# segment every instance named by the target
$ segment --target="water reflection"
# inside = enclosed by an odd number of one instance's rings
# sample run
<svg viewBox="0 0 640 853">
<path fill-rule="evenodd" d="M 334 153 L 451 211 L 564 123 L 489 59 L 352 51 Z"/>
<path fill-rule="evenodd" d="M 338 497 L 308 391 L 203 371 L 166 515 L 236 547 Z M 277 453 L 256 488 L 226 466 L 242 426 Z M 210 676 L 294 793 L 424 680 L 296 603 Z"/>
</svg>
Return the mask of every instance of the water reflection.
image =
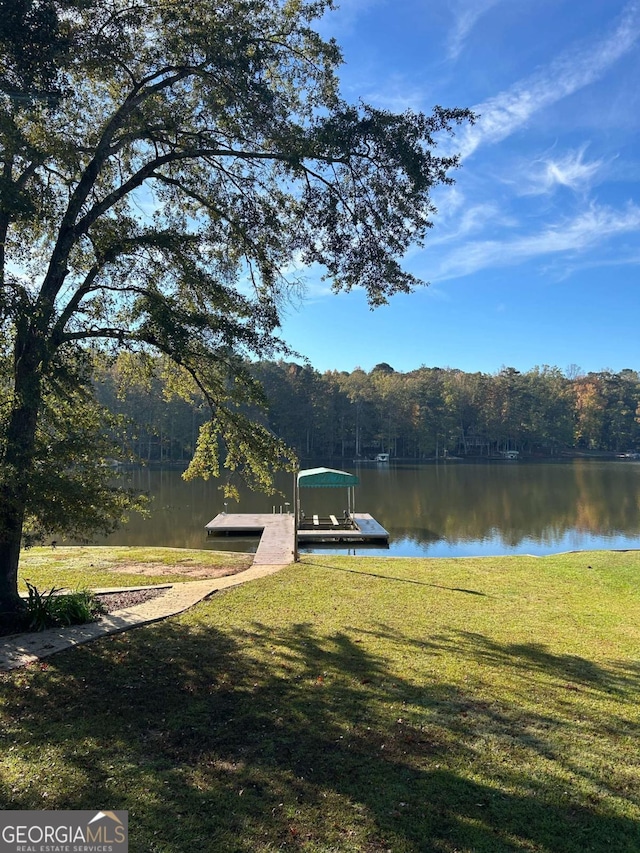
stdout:
<svg viewBox="0 0 640 853">
<path fill-rule="evenodd" d="M 539 554 L 588 548 L 640 548 L 640 462 L 579 460 L 559 463 L 513 463 L 477 464 L 455 463 L 424 466 L 391 466 L 354 469 L 362 482 L 356 493 L 357 509 L 371 513 L 390 532 L 390 550 L 356 548 L 356 553 L 420 556 L 454 556 L 515 553 Z M 224 509 L 224 500 L 215 482 L 183 482 L 179 471 L 139 469 L 130 474 L 134 486 L 147 490 L 154 498 L 152 514 L 148 519 L 133 517 L 127 526 L 107 539 L 110 544 L 186 547 L 220 547 L 231 550 L 255 550 L 255 539 L 206 539 L 204 524 Z M 228 501 L 228 512 L 268 512 L 291 501 L 292 479 L 288 474 L 277 482 L 285 497 L 272 498 L 243 491 L 240 502 Z M 301 491 L 302 505 L 307 514 L 341 514 L 346 505 L 346 491 L 309 489 Z"/>
</svg>

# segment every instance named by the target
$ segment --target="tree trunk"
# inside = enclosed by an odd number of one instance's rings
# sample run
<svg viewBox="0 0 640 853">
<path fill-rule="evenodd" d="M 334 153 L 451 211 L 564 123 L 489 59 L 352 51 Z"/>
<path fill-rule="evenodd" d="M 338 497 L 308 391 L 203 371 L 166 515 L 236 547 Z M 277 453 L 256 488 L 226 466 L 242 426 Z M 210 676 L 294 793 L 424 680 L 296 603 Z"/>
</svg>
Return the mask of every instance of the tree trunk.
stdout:
<svg viewBox="0 0 640 853">
<path fill-rule="evenodd" d="M 42 362 L 35 336 L 30 335 L 25 345 L 19 340 L 16 345 L 16 360 L 14 392 L 14 403 L 7 429 L 5 450 L 0 481 L 0 614 L 4 620 L 19 613 L 23 605 L 18 593 L 17 576 L 24 521 L 27 505 L 30 474 L 34 462 L 36 429 L 41 400 L 41 386 L 40 369 Z"/>
</svg>

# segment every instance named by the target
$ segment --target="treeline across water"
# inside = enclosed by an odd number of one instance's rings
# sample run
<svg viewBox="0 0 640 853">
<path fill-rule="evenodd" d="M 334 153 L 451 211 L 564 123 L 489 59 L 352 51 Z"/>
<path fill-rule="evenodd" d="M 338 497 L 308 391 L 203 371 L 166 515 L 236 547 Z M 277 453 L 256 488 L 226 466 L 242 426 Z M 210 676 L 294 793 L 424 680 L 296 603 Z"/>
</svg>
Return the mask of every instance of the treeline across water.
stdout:
<svg viewBox="0 0 640 853">
<path fill-rule="evenodd" d="M 383 362 L 367 372 L 357 368 L 351 372 L 328 371 L 322 374 L 311 366 L 282 361 L 251 364 L 251 371 L 264 387 L 269 410 L 258 416 L 304 460 L 373 458 L 377 453 L 389 453 L 393 459 L 413 461 L 445 456 L 488 457 L 514 450 L 525 456 L 553 456 L 567 450 L 630 452 L 640 448 L 640 375 L 633 369 L 584 373 L 577 369 L 564 372 L 556 367 L 536 367 L 524 373 L 508 367 L 494 374 L 468 373 L 452 368 L 422 367 L 404 374 Z M 129 360 L 120 359 L 100 369 L 96 384 L 99 401 L 130 419 L 128 442 L 142 460 L 165 462 L 186 462 L 191 458 L 200 426 L 208 417 L 204 401 L 196 392 L 178 397 L 172 390 L 174 382 L 158 361 L 157 368 L 138 377 Z"/>
</svg>

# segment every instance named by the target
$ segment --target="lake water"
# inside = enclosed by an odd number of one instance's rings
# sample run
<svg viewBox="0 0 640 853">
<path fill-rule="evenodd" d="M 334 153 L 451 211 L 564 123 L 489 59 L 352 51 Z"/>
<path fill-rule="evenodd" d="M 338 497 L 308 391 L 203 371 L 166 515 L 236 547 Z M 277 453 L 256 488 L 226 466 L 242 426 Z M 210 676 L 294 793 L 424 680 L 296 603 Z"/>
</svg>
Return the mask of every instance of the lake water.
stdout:
<svg viewBox="0 0 640 853">
<path fill-rule="evenodd" d="M 574 460 L 550 463 L 516 461 L 488 463 L 453 462 L 419 466 L 344 466 L 361 478 L 356 491 L 356 510 L 371 513 L 390 533 L 389 549 L 357 547 L 355 553 L 401 556 L 466 556 L 512 554 L 543 554 L 586 549 L 640 549 L 640 461 Z M 153 499 L 151 516 L 147 520 L 134 515 L 128 524 L 106 540 L 111 544 L 255 550 L 256 539 L 207 538 L 203 526 L 225 507 L 217 482 L 184 482 L 179 471 L 138 469 L 127 475 L 134 486 L 147 490 Z M 243 490 L 240 502 L 228 501 L 227 512 L 268 512 L 287 508 L 285 502 L 292 502 L 292 475 L 282 475 L 277 482 L 285 497 L 270 497 Z M 341 515 L 346 505 L 346 490 L 336 489 L 301 489 L 301 504 L 306 514 Z M 330 549 L 334 553 L 354 553 L 354 549 Z"/>
</svg>

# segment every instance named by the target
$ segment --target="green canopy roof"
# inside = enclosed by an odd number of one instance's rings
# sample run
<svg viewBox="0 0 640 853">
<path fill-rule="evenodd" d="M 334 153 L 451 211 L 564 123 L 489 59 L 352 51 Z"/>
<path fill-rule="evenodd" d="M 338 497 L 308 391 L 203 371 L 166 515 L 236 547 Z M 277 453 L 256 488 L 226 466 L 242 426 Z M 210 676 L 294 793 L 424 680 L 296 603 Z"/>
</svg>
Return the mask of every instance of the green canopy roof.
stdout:
<svg viewBox="0 0 640 853">
<path fill-rule="evenodd" d="M 298 473 L 298 483 L 299 487 L 312 487 L 316 488 L 325 487 L 348 487 L 360 484 L 357 476 L 344 471 L 321 467 L 319 468 L 309 469 L 303 470 Z"/>
</svg>

